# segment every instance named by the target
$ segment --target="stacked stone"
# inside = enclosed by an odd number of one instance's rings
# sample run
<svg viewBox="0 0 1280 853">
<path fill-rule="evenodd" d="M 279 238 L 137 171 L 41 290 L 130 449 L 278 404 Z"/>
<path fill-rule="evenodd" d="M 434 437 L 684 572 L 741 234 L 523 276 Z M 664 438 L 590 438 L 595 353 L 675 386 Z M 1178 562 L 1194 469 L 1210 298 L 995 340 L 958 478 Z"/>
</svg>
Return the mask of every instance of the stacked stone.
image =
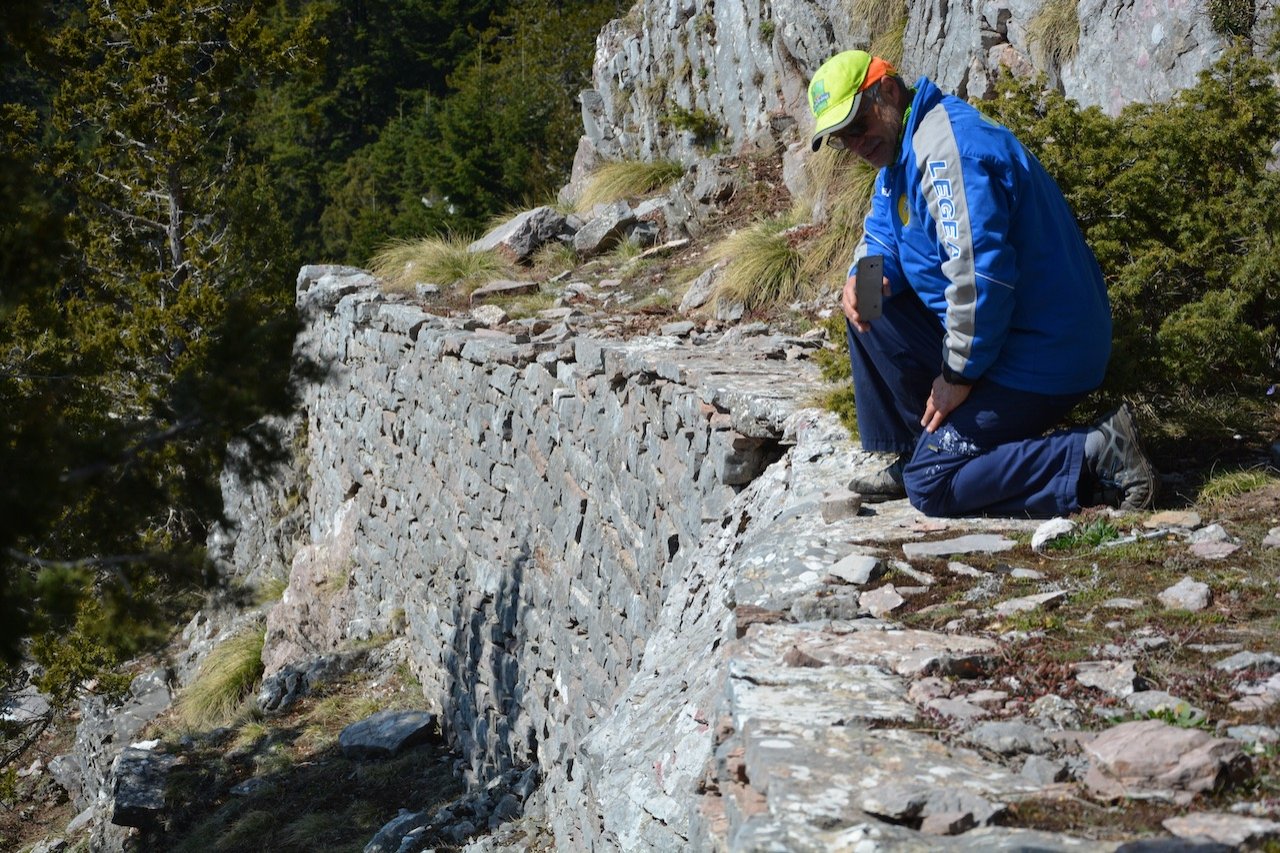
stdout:
<svg viewBox="0 0 1280 853">
<path fill-rule="evenodd" d="M 794 381 L 810 367 L 745 352 L 741 361 L 703 358 L 669 340 L 541 342 L 485 330 L 474 331 L 383 296 L 361 272 L 342 268 L 307 267 L 299 278 L 299 305 L 312 320 L 298 347 L 326 368 L 326 379 L 310 387 L 306 401 L 311 524 L 307 558 L 327 567 L 295 575 L 288 595 L 269 625 L 267 659 L 272 667 L 272 648 L 321 652 L 403 627 L 427 699 L 463 756 L 468 779 L 475 784 L 534 762 L 544 768 L 546 790 L 581 799 L 581 782 L 568 782 L 582 737 L 609 712 L 633 675 L 671 584 L 687 570 L 688 557 L 739 491 L 776 457 L 784 412 L 811 383 Z M 777 401 L 767 412 L 743 403 L 746 396 Z"/>
</svg>

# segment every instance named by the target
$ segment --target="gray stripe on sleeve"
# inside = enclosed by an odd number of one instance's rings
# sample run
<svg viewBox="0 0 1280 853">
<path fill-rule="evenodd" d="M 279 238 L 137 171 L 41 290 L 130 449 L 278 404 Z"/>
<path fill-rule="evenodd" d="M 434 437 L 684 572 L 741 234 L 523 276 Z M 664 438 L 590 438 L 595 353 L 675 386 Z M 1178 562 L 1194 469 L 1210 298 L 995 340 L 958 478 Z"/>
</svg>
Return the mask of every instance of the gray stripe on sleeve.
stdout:
<svg viewBox="0 0 1280 853">
<path fill-rule="evenodd" d="M 944 347 L 947 366 L 958 372 L 964 371 L 971 355 L 976 327 L 976 282 L 970 218 L 958 148 L 949 117 L 939 105 L 922 118 L 913 137 L 913 148 L 921 178 L 922 190 L 935 225 L 942 261 L 941 270 L 950 282 L 946 289 L 947 313 Z"/>
</svg>

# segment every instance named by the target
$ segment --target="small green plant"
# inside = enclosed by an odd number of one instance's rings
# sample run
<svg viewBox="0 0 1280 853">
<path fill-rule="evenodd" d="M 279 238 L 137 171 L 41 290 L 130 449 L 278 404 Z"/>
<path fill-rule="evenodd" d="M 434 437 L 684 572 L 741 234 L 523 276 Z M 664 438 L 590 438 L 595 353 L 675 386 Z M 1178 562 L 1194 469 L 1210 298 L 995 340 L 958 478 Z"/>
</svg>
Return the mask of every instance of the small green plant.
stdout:
<svg viewBox="0 0 1280 853">
<path fill-rule="evenodd" d="M 1201 487 L 1198 496 L 1198 501 L 1210 505 L 1220 503 L 1228 499 L 1280 482 L 1280 477 L 1263 468 L 1249 468 L 1213 473 Z"/>
<path fill-rule="evenodd" d="M 197 677 L 180 695 L 176 709 L 179 720 L 190 729 L 203 729 L 225 723 L 237 712 L 256 687 L 263 672 L 262 652 L 266 632 L 260 624 L 242 631 L 222 642 L 211 651 L 203 664 Z"/>
<path fill-rule="evenodd" d="M 772 42 L 776 32 L 776 23 L 771 19 L 767 19 L 760 23 L 758 34 L 761 41 L 767 44 Z"/>
<path fill-rule="evenodd" d="M 1058 538 L 1049 543 L 1047 547 L 1051 550 L 1058 551 L 1075 551 L 1095 548 L 1105 543 L 1120 538 L 1120 532 L 1109 519 L 1099 518 L 1089 522 L 1072 533 Z"/>
<path fill-rule="evenodd" d="M 1147 715 L 1147 719 L 1157 719 L 1181 728 L 1199 728 L 1209 731 L 1213 731 L 1214 727 L 1203 712 L 1183 700 L 1172 707 L 1163 707 L 1150 711 Z"/>
<path fill-rule="evenodd" d="M 664 123 L 677 130 L 692 133 L 699 144 L 706 145 L 711 143 L 719 135 L 721 128 L 717 121 L 706 112 L 700 109 L 689 109 L 679 106 L 675 106 L 663 116 Z M 700 70 L 700 75 L 705 69 L 704 65 Z"/>
<path fill-rule="evenodd" d="M 629 160 L 604 164 L 591 175 L 577 203 L 579 212 L 589 212 L 595 205 L 632 197 L 644 196 L 663 189 L 680 179 L 684 173 L 684 166 L 672 160 L 639 161 Z"/>
<path fill-rule="evenodd" d="M 468 292 L 489 280 L 509 272 L 507 265 L 492 251 L 468 251 L 469 241 L 453 237 L 430 237 L 421 239 L 395 241 L 382 248 L 370 262 L 371 272 L 383 281 L 385 289 L 391 292 L 412 293 L 417 283 L 430 283 L 450 287 L 459 287 Z"/>
<path fill-rule="evenodd" d="M 1030 22 L 1027 28 L 1028 44 L 1037 46 L 1044 61 L 1057 69 L 1074 58 L 1078 50 L 1080 31 L 1076 0 L 1048 0 Z"/>
</svg>

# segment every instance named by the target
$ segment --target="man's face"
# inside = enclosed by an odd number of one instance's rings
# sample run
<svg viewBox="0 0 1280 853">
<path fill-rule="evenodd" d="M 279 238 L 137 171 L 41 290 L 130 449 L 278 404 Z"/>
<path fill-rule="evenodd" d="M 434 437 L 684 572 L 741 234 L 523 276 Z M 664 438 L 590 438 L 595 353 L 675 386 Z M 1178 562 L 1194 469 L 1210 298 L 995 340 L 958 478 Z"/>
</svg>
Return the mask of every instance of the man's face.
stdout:
<svg viewBox="0 0 1280 853">
<path fill-rule="evenodd" d="M 855 119 L 841 131 L 828 135 L 828 144 L 837 149 L 850 151 L 875 168 L 882 168 L 895 161 L 902 124 L 902 111 L 893 106 L 886 84 L 881 83 L 879 97 L 871 97 L 870 91 L 862 99 Z"/>
</svg>

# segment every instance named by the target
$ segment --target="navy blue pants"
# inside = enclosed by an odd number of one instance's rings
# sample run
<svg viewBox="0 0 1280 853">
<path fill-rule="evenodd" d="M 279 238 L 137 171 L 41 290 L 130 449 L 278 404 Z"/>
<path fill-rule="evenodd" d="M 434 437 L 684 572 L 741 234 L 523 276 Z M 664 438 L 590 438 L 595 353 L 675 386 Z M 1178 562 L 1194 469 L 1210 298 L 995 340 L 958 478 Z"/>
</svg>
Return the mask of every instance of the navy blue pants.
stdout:
<svg viewBox="0 0 1280 853">
<path fill-rule="evenodd" d="M 944 330 L 938 318 L 909 290 L 885 300 L 884 315 L 862 334 L 846 323 L 860 437 L 865 450 L 912 454 L 903 474 L 909 501 L 926 515 L 949 517 L 979 515 L 1046 517 L 1071 513 L 1080 508 L 1079 491 L 1087 427 L 1049 432 L 1086 394 L 1043 395 L 1010 388 L 981 379 L 964 401 L 934 434 L 925 433 L 919 423 L 934 380 L 940 373 Z"/>
</svg>

